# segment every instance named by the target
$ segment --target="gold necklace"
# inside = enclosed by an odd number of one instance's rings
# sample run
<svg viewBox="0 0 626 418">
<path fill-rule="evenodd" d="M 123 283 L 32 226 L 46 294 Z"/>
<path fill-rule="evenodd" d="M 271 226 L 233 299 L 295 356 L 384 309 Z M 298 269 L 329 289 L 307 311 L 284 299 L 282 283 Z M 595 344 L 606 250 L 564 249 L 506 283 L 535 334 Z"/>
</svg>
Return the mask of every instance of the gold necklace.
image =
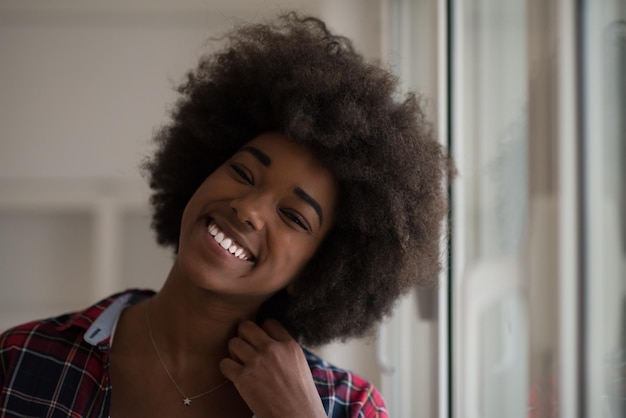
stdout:
<svg viewBox="0 0 626 418">
<path fill-rule="evenodd" d="M 206 391 L 196 395 L 189 397 L 185 395 L 180 387 L 174 379 L 165 364 L 160 354 L 153 336 L 150 320 L 149 313 L 149 308 L 151 300 L 149 300 L 146 305 L 146 318 L 149 335 L 153 348 L 156 354 L 159 361 L 170 380 L 174 386 L 183 397 L 182 401 L 184 406 L 190 406 L 192 400 L 202 397 L 216 391 L 225 385 L 230 381 L 226 380 L 218 385 Z"/>
</svg>

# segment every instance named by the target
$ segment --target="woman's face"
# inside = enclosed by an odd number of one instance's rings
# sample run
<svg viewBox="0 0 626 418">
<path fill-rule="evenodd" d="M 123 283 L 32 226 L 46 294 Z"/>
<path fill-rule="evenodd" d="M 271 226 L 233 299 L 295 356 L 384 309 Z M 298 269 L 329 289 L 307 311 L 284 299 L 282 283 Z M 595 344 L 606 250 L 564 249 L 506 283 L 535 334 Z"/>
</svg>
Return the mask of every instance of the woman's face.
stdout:
<svg viewBox="0 0 626 418">
<path fill-rule="evenodd" d="M 305 148 L 289 141 L 283 133 L 273 132 L 258 136 L 244 146 L 205 180 L 191 198 L 183 212 L 177 266 L 195 285 L 220 294 L 247 298 L 252 302 L 261 303 L 274 293 L 288 285 L 312 257 L 333 224 L 338 187 L 331 173 Z"/>
</svg>

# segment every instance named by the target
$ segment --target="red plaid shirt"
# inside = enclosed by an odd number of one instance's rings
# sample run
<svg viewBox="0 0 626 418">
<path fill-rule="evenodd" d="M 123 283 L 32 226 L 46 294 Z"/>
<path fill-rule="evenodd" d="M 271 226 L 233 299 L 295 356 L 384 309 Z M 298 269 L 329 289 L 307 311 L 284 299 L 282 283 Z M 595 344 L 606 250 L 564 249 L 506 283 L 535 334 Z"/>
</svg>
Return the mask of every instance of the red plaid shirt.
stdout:
<svg viewBox="0 0 626 418">
<path fill-rule="evenodd" d="M 125 306 L 151 296 L 154 292 L 135 290 L 112 296 L 83 311 L 62 315 L 58 317 L 29 323 L 13 328 L 0 335 L 0 417 L 108 417 L 111 397 L 111 384 L 108 372 L 109 360 L 110 337 L 115 320 Z M 334 367 L 305 349 L 305 354 L 321 399 L 328 416 L 332 418 L 349 417 L 388 417 L 382 398 L 372 385 L 350 372 Z"/>
</svg>

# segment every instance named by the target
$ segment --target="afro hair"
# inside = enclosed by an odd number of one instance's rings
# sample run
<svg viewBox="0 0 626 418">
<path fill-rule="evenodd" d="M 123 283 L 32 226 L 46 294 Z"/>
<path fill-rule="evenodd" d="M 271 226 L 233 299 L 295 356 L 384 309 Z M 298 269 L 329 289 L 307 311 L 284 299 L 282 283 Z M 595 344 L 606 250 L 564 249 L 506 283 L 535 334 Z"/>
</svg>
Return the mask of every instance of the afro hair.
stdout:
<svg viewBox="0 0 626 418">
<path fill-rule="evenodd" d="M 145 165 L 152 191 L 153 225 L 159 243 L 177 249 L 182 213 L 191 196 L 208 175 L 234 154 L 241 146 L 262 133 L 273 131 L 283 132 L 289 139 L 310 149 L 333 174 L 341 188 L 334 226 L 314 256 L 294 282 L 293 292 L 279 291 L 263 304 L 258 318 L 275 317 L 301 342 L 312 345 L 363 335 L 391 310 L 396 299 L 417 285 L 436 285 L 439 270 L 443 220 L 447 210 L 446 178 L 451 166 L 445 150 L 436 140 L 415 95 L 410 93 L 398 101 L 398 81 L 391 72 L 377 63 L 366 62 L 347 38 L 333 35 L 321 20 L 290 13 L 279 17 L 271 23 L 246 25 L 236 28 L 225 36 L 223 49 L 203 57 L 178 88 L 179 99 L 172 111 L 171 121 L 156 134 L 157 151 Z"/>
</svg>

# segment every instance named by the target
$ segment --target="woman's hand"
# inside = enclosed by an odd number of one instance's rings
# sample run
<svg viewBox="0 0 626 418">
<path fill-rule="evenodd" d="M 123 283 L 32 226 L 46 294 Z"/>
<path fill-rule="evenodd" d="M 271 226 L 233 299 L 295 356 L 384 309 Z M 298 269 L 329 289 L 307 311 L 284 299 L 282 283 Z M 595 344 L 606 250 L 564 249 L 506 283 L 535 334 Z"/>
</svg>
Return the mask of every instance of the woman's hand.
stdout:
<svg viewBox="0 0 626 418">
<path fill-rule="evenodd" d="M 238 329 L 238 336 L 230 340 L 228 346 L 230 357 L 222 360 L 220 366 L 222 372 L 234 385 L 248 406 L 258 418 L 315 417 L 327 417 L 316 388 L 302 349 L 281 324 L 275 320 L 267 320 L 261 327 L 250 321 L 241 322 Z"/>
</svg>

